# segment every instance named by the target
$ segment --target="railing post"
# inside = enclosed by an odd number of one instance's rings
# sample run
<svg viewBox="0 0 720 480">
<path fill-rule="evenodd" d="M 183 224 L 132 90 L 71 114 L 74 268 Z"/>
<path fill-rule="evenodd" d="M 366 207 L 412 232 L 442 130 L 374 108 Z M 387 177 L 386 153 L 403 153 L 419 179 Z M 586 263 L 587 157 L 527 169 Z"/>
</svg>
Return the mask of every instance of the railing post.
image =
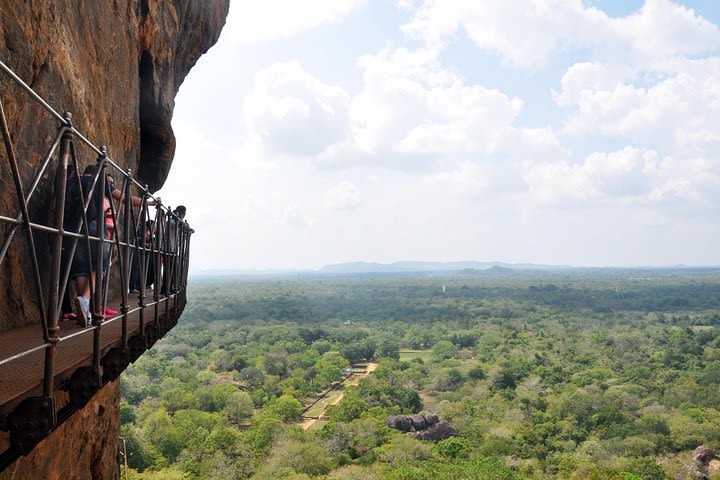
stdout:
<svg viewBox="0 0 720 480">
<path fill-rule="evenodd" d="M 123 226 L 125 241 L 125 245 L 123 248 L 122 263 L 121 267 L 124 271 L 125 275 L 121 291 L 122 335 L 122 348 L 123 352 L 127 352 L 128 344 L 128 332 L 129 290 L 130 278 L 132 274 L 132 257 L 131 238 L 134 238 L 137 243 L 136 230 L 133 225 L 132 232 L 131 230 L 132 203 L 131 202 L 131 170 L 127 169 L 124 177 L 123 192 L 124 208 L 125 214 L 123 218 Z"/>
<path fill-rule="evenodd" d="M 140 274 L 139 303 L 140 310 L 139 313 L 139 331 L 141 336 L 145 337 L 145 319 L 144 315 L 145 311 L 145 293 L 147 278 L 147 262 L 146 264 L 147 253 L 145 243 L 145 238 L 147 234 L 147 186 L 146 184 L 142 194 L 141 210 L 140 214 L 141 230 L 143 233 L 143 238 L 138 240 L 142 243 L 139 260 Z"/>
<path fill-rule="evenodd" d="M 174 232 L 171 230 L 174 223 L 173 218 L 174 214 L 171 207 L 168 207 L 168 211 L 166 225 L 166 235 L 164 241 L 164 258 L 163 281 L 162 289 L 165 295 L 164 302 L 165 300 L 165 316 L 169 318 L 170 279 L 171 269 L 171 239 L 173 239 Z"/>
<path fill-rule="evenodd" d="M 173 230 L 174 228 L 173 236 L 175 240 L 171 254 L 172 256 L 172 260 L 170 274 L 170 292 L 175 294 L 176 288 L 177 269 L 179 268 L 179 254 L 182 240 L 181 237 L 182 224 L 185 222 L 177 216 L 173 223 Z"/>
<path fill-rule="evenodd" d="M 175 287 L 178 294 L 175 299 L 174 304 L 174 313 L 177 318 L 178 310 L 183 307 L 177 303 L 181 303 L 184 292 L 183 283 L 185 264 L 184 252 L 188 234 L 189 234 L 187 223 L 183 220 L 180 225 L 179 228 L 180 233 L 177 251 L 177 267 L 175 275 Z"/>
<path fill-rule="evenodd" d="M 154 293 L 157 292 L 157 296 L 156 299 L 159 298 L 161 286 L 162 286 L 163 256 L 163 243 L 166 235 L 165 228 L 165 212 L 163 208 L 156 211 L 153 235 L 154 243 L 154 257 L 153 257 L 155 269 L 154 276 Z"/>
<path fill-rule="evenodd" d="M 155 219 L 155 235 L 152 236 L 152 253 L 153 268 L 155 280 L 153 285 L 154 317 L 155 328 L 159 330 L 159 297 L 158 278 L 161 267 L 160 236 L 157 226 L 162 222 L 163 214 L 161 204 L 156 204 Z"/>
<path fill-rule="evenodd" d="M 84 225 L 85 218 L 84 203 L 80 178 L 80 174 L 74 144 L 71 140 L 69 144 L 70 149 L 70 162 L 66 168 L 69 170 L 68 175 L 74 179 L 75 188 L 77 188 L 80 195 L 82 205 L 80 205 L 82 223 L 75 225 L 71 225 L 72 230 L 71 233 L 78 234 Z M 60 296 L 61 300 L 69 288 L 70 272 L 72 268 L 72 261 L 76 252 L 79 239 L 73 236 L 67 242 L 67 238 L 64 246 L 66 263 L 62 274 Z M 68 112 L 65 118 L 71 127 L 71 116 Z M 72 134 L 72 128 L 70 130 Z"/>
<path fill-rule="evenodd" d="M 100 365 L 101 355 L 101 328 L 104 318 L 103 286 L 104 286 L 103 272 L 104 268 L 105 230 L 105 225 L 104 200 L 106 192 L 106 169 L 107 147 L 102 145 L 101 150 L 101 155 L 98 161 L 98 176 L 97 180 L 98 184 L 95 191 L 98 196 L 95 200 L 97 207 L 96 217 L 97 227 L 97 248 L 95 254 L 95 290 L 91 304 L 92 316 L 92 325 L 95 327 L 93 333 L 93 364 L 96 369 L 97 374 L 101 375 L 101 369 Z M 92 271 L 91 273 L 91 285 L 92 283 Z"/>
<path fill-rule="evenodd" d="M 175 287 L 179 294 L 181 305 L 182 307 L 182 301 L 185 279 L 185 246 L 187 243 L 187 238 L 190 233 L 188 225 L 184 219 L 180 226 L 180 230 L 182 233 L 180 236 L 181 241 L 178 250 L 178 267 L 177 272 L 175 275 Z"/>
<path fill-rule="evenodd" d="M 53 215 L 54 226 L 57 230 L 52 241 L 52 259 L 49 283 L 48 314 L 49 347 L 45 351 L 45 358 L 43 388 L 43 397 L 49 397 L 53 395 L 54 384 L 54 364 L 57 342 L 58 344 L 60 293 L 65 290 L 60 285 L 61 263 L 63 255 L 64 219 L 64 212 L 67 178 L 67 168 L 70 155 L 70 145 L 72 137 L 71 131 L 66 130 L 62 137 L 56 176 L 54 199 L 54 211 Z M 65 115 L 67 123 L 71 122 L 71 117 L 69 113 Z"/>
<path fill-rule="evenodd" d="M 186 267 L 184 273 L 183 271 L 184 277 L 184 281 L 183 285 L 184 289 L 183 300 L 183 309 L 187 301 L 187 292 L 188 282 L 189 268 L 190 248 L 190 244 L 192 236 L 192 232 L 188 231 L 188 234 L 184 252 L 186 259 Z"/>
</svg>

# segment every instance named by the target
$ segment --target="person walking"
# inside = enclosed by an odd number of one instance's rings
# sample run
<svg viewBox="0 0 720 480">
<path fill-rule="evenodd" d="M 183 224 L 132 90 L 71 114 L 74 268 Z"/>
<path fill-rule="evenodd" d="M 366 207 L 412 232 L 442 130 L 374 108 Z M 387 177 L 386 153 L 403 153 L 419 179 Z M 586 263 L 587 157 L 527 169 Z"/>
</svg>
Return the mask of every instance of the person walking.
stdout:
<svg viewBox="0 0 720 480">
<path fill-rule="evenodd" d="M 96 182 L 93 189 L 93 183 L 98 173 L 98 165 L 94 164 L 86 167 L 80 179 L 80 184 L 83 194 L 82 198 L 87 198 L 92 192 L 92 196 L 86 211 L 87 227 L 89 236 L 97 238 L 90 241 L 90 250 L 88 250 L 88 242 L 83 239 L 78 240 L 75 254 L 72 260 L 70 275 L 75 284 L 76 296 L 73 300 L 73 305 L 77 319 L 77 323 L 82 326 L 89 326 L 92 321 L 90 309 L 90 297 L 91 283 L 93 288 L 97 288 L 96 275 L 97 266 L 91 261 L 96 258 L 98 243 L 102 242 L 104 246 L 108 237 L 107 221 L 103 221 L 101 225 L 98 225 L 98 209 L 103 207 L 103 200 L 107 196 L 121 201 L 125 198 L 124 194 L 109 181 L 105 182 L 105 192 L 100 191 L 102 182 Z M 79 225 L 82 219 L 82 202 L 75 202 L 76 207 L 71 214 L 71 220 L 75 225 Z M 142 205 L 142 199 L 134 196 L 130 199 L 133 205 L 138 206 Z M 151 199 L 147 205 L 156 205 L 160 200 Z M 109 263 L 103 260 L 103 264 Z"/>
</svg>

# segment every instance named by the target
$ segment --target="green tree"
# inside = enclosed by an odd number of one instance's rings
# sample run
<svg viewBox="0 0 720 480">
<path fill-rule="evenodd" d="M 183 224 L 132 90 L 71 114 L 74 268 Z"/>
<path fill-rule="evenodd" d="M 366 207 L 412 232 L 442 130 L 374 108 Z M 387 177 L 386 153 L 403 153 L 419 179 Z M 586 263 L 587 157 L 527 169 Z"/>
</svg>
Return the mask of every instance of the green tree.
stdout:
<svg viewBox="0 0 720 480">
<path fill-rule="evenodd" d="M 255 420 L 249 432 L 249 440 L 252 447 L 255 452 L 264 452 L 270 445 L 275 437 L 281 429 L 282 421 L 278 417 L 271 415 L 262 415 Z"/>
<path fill-rule="evenodd" d="M 464 375 L 456 368 L 451 368 L 440 372 L 436 380 L 436 389 L 440 391 L 455 391 L 461 386 L 464 381 Z"/>
<path fill-rule="evenodd" d="M 330 419 L 336 421 L 349 422 L 357 418 L 359 418 L 362 413 L 368 410 L 369 406 L 362 398 L 353 393 L 347 393 L 338 404 L 330 407 L 328 413 Z"/>
<path fill-rule="evenodd" d="M 165 410 L 156 410 L 147 417 L 144 422 L 143 429 L 144 435 L 157 450 L 161 455 L 170 461 L 174 461 L 182 450 L 184 446 L 182 433 L 174 425 L 172 419 Z"/>
<path fill-rule="evenodd" d="M 254 410 L 254 405 L 252 399 L 248 393 L 243 391 L 236 391 L 231 393 L 227 399 L 225 410 L 229 421 L 234 424 L 239 424 L 252 415 Z"/>
<path fill-rule="evenodd" d="M 300 441 L 287 439 L 280 442 L 272 448 L 267 465 L 258 472 L 257 479 L 276 479 L 289 473 L 302 474 L 310 476 L 324 475 L 330 472 L 334 466 L 332 458 L 318 445 L 311 443 L 304 443 Z"/>
<path fill-rule="evenodd" d="M 125 450 L 127 454 L 128 465 L 132 468 L 141 471 L 141 472 L 148 468 L 161 468 L 167 465 L 167 461 L 152 443 L 147 441 L 143 432 L 138 428 L 133 425 L 126 424 L 121 426 L 120 436 L 124 441 Z"/>
<path fill-rule="evenodd" d="M 486 378 L 486 374 L 482 366 L 480 365 L 474 365 L 468 372 L 468 377 L 475 380 L 482 380 Z"/>
<path fill-rule="evenodd" d="M 656 463 L 656 461 L 648 457 L 640 457 L 642 458 L 637 458 L 626 460 L 623 469 L 645 480 L 664 480 L 668 478 L 661 466 Z"/>
<path fill-rule="evenodd" d="M 452 358 L 455 352 L 455 346 L 452 342 L 445 340 L 437 342 L 432 348 L 431 351 L 432 356 L 436 361 L 440 361 Z"/>
<path fill-rule="evenodd" d="M 399 343 L 396 339 L 389 337 L 382 337 L 378 340 L 374 354 L 374 358 L 378 359 L 383 358 L 391 358 L 396 360 L 399 359 Z"/>
<path fill-rule="evenodd" d="M 226 406 L 231 395 L 237 392 L 237 387 L 230 384 L 215 384 L 202 387 L 197 392 L 200 402 L 201 408 L 208 412 L 215 412 L 223 410 Z"/>
<path fill-rule="evenodd" d="M 297 399 L 289 395 L 282 395 L 270 403 L 267 408 L 268 412 L 286 421 L 292 420 L 299 416 L 302 410 L 302 406 Z"/>
<path fill-rule="evenodd" d="M 464 439 L 456 437 L 449 437 L 438 442 L 436 446 L 438 453 L 442 456 L 448 458 L 454 458 L 465 457 L 469 454 L 470 447 L 469 443 Z"/>
</svg>

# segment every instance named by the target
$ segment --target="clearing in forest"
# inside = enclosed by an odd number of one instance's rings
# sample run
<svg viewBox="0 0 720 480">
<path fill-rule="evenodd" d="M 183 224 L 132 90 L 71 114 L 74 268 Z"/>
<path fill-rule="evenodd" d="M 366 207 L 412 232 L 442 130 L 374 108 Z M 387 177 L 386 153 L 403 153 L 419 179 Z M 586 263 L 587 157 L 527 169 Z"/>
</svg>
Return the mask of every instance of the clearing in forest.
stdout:
<svg viewBox="0 0 720 480">
<path fill-rule="evenodd" d="M 364 372 L 360 374 L 352 374 L 339 386 L 335 389 L 325 393 L 324 396 L 315 403 L 312 408 L 305 412 L 301 426 L 305 430 L 310 429 L 318 420 L 323 419 L 326 410 L 328 406 L 335 405 L 341 401 L 344 395 L 344 387 L 352 385 L 356 385 L 360 379 L 368 376 L 376 369 L 378 364 L 375 362 L 369 362 Z"/>
</svg>

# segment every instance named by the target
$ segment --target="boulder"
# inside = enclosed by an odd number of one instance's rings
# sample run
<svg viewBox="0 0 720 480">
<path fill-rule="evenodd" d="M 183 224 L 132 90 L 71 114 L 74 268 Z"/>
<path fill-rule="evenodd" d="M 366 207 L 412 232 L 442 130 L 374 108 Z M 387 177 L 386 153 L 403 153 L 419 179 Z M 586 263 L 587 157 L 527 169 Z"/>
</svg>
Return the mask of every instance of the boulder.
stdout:
<svg viewBox="0 0 720 480">
<path fill-rule="evenodd" d="M 386 425 L 391 428 L 404 432 L 409 432 L 413 431 L 412 421 L 409 419 L 407 415 L 396 415 L 389 417 L 386 421 Z"/>
<path fill-rule="evenodd" d="M 426 421 L 428 425 L 429 426 L 438 423 L 439 419 L 439 417 L 435 414 L 429 413 L 424 415 Z"/>
<path fill-rule="evenodd" d="M 439 441 L 450 437 L 457 436 L 457 431 L 447 420 L 440 420 L 439 422 L 426 428 L 426 429 L 411 433 L 410 435 L 415 438 L 420 440 Z"/>
<path fill-rule="evenodd" d="M 418 414 L 414 414 L 407 416 L 412 424 L 414 430 L 416 431 L 424 429 L 429 426 L 427 421 L 424 415 Z"/>
<path fill-rule="evenodd" d="M 704 446 L 698 446 L 693 452 L 692 456 L 693 466 L 692 465 L 693 472 L 698 479 L 708 479 L 720 472 L 720 457 L 712 450 Z"/>
<path fill-rule="evenodd" d="M 457 436 L 457 431 L 450 423 L 444 420 L 440 420 L 438 416 L 434 414 L 414 414 L 410 415 L 397 415 L 389 417 L 385 422 L 389 427 L 400 431 L 406 433 L 416 439 L 436 441 L 444 439 L 453 436 Z"/>
</svg>

